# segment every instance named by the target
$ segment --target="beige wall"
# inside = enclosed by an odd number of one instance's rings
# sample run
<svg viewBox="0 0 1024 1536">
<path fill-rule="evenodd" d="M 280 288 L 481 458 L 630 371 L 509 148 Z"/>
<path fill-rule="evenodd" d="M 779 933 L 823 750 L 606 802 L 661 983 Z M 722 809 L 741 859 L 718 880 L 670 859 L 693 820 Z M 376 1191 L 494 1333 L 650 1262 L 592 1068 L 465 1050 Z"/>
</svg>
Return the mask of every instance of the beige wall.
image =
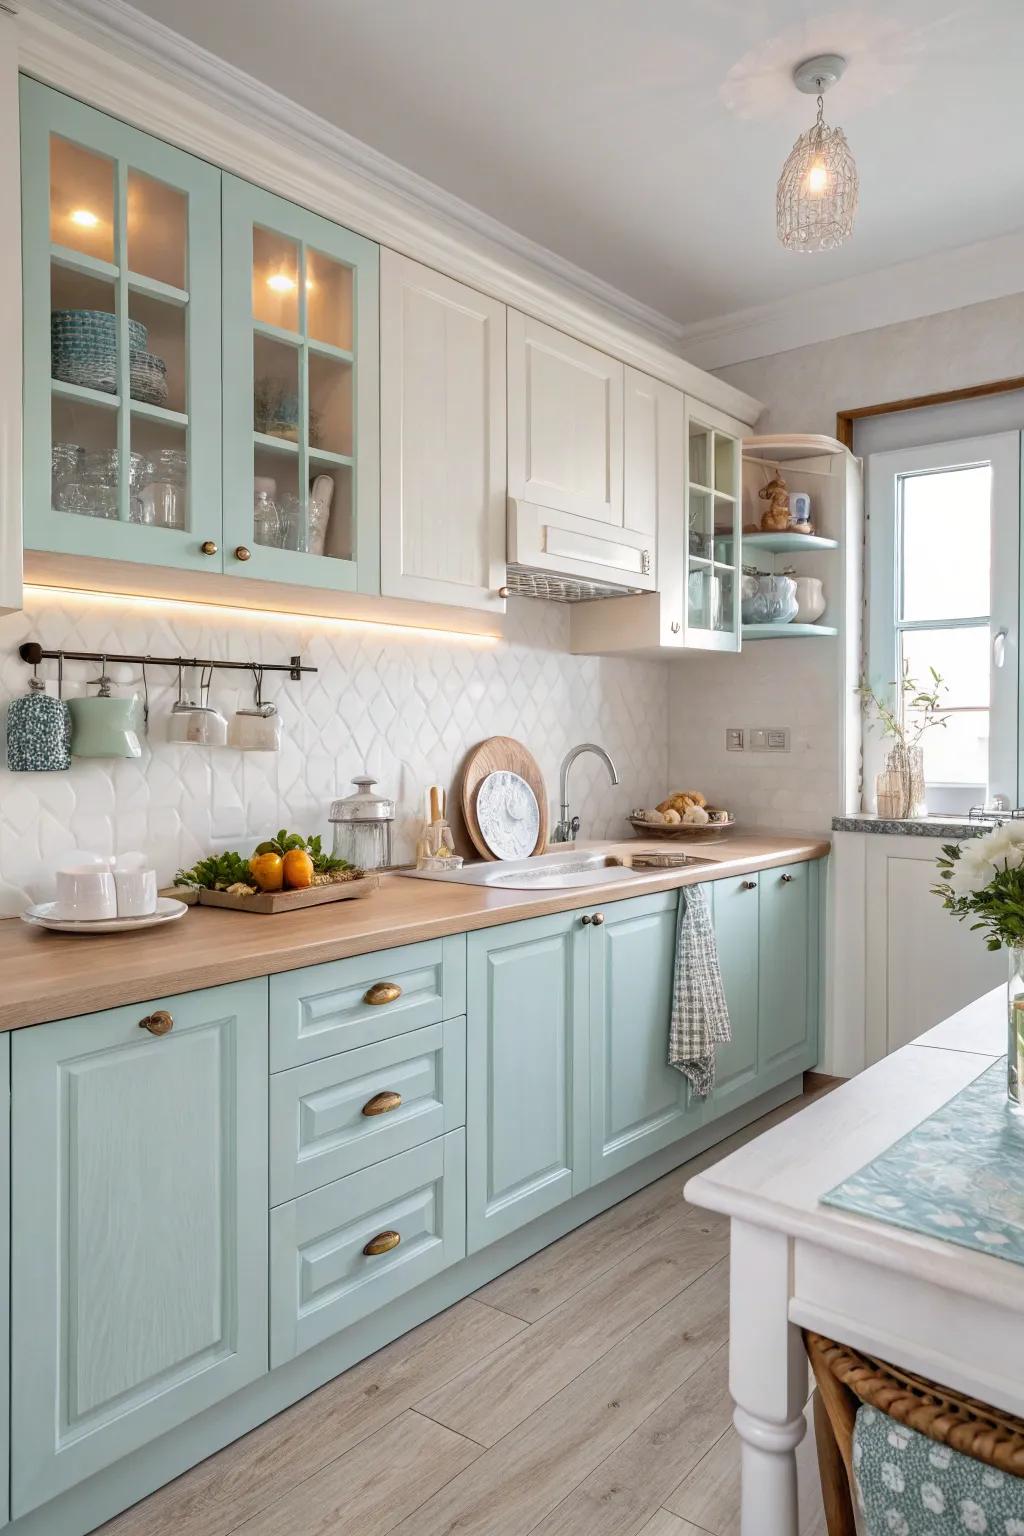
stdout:
<svg viewBox="0 0 1024 1536">
<path fill-rule="evenodd" d="M 1024 297 L 1023 293 L 752 360 L 719 370 L 719 376 L 763 401 L 767 408 L 757 427 L 759 432 L 801 431 L 834 435 L 836 411 L 959 388 L 971 384 L 1024 375 Z"/>
</svg>

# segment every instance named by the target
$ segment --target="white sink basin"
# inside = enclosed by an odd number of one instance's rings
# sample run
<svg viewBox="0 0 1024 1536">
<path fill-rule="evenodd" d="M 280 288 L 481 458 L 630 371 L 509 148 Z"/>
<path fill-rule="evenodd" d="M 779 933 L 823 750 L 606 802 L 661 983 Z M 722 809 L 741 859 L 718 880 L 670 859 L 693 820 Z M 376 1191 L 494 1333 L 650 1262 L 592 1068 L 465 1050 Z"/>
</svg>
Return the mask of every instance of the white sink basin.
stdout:
<svg viewBox="0 0 1024 1536">
<path fill-rule="evenodd" d="M 582 853 L 569 850 L 541 855 L 518 861 L 475 862 L 450 871 L 399 871 L 407 877 L 489 887 L 498 889 L 537 890 L 564 889 L 614 884 L 636 878 L 648 872 L 625 866 L 613 857 L 600 853 Z M 695 857 L 687 859 L 687 864 L 702 865 L 713 861 Z"/>
</svg>

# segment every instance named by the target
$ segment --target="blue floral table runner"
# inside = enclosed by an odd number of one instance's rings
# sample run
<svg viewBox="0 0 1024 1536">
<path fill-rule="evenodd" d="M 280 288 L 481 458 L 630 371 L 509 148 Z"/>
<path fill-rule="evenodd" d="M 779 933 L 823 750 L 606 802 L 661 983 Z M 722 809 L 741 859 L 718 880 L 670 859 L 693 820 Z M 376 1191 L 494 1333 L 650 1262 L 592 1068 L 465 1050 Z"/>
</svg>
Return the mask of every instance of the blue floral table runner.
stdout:
<svg viewBox="0 0 1024 1536">
<path fill-rule="evenodd" d="M 1024 1119 L 1007 1108 L 1005 1056 L 873 1161 L 822 1197 L 824 1203 L 1024 1265 Z"/>
</svg>

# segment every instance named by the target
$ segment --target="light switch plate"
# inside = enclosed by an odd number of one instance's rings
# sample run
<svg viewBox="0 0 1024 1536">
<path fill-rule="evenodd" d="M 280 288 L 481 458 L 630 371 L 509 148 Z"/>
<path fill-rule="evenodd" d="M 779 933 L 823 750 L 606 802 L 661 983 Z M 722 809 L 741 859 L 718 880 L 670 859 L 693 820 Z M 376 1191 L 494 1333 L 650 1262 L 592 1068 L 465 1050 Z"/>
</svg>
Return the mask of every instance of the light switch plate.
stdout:
<svg viewBox="0 0 1024 1536">
<path fill-rule="evenodd" d="M 725 733 L 726 739 L 726 749 L 730 751 L 741 751 L 745 749 L 744 730 L 741 728 L 727 728 Z"/>
<path fill-rule="evenodd" d="M 750 750 L 762 752 L 788 752 L 790 748 L 790 733 L 788 728 L 756 728 L 750 730 L 749 735 Z"/>
</svg>

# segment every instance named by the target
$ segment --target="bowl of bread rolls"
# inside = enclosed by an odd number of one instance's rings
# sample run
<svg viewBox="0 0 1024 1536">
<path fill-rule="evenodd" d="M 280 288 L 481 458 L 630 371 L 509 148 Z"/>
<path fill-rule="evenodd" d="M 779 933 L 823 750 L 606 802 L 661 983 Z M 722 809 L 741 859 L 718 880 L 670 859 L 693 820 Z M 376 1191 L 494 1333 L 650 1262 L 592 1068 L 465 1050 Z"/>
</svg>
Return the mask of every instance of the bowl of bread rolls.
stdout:
<svg viewBox="0 0 1024 1536">
<path fill-rule="evenodd" d="M 708 836 L 721 833 L 734 825 L 734 819 L 728 810 L 708 804 L 706 797 L 699 790 L 686 790 L 671 794 L 653 808 L 640 808 L 632 811 L 628 818 L 637 836 L 660 837 Z"/>
</svg>

